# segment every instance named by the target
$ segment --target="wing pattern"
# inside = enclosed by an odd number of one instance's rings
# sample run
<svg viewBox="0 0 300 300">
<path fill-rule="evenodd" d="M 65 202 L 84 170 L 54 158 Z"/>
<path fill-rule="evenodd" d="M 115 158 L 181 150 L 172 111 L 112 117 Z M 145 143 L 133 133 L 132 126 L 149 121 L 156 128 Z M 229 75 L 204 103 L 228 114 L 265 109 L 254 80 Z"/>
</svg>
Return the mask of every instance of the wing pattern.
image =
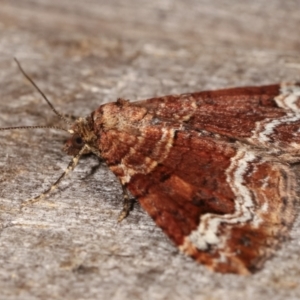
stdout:
<svg viewBox="0 0 300 300">
<path fill-rule="evenodd" d="M 300 137 L 299 129 L 300 121 L 299 105 L 300 101 L 300 84 L 287 84 L 267 86 L 229 89 L 155 98 L 131 103 L 121 99 L 116 102 L 103 105 L 92 113 L 93 132 L 97 135 L 92 145 L 125 187 L 137 198 L 140 204 L 150 215 L 157 224 L 183 252 L 215 271 L 247 274 L 261 268 L 266 259 L 272 255 L 281 241 L 285 239 L 294 220 L 294 210 L 297 199 L 295 192 L 295 177 L 289 163 L 299 161 Z"/>
</svg>

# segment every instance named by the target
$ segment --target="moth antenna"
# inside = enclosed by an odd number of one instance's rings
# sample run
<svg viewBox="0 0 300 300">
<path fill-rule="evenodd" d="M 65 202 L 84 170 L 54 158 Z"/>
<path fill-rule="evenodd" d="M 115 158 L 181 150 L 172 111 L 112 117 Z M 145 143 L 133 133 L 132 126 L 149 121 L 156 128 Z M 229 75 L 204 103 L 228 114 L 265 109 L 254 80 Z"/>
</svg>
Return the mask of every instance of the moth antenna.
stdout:
<svg viewBox="0 0 300 300">
<path fill-rule="evenodd" d="M 65 116 L 61 114 L 55 109 L 53 105 L 50 101 L 42 91 L 37 85 L 31 78 L 23 69 L 19 61 L 15 58 L 14 57 L 15 62 L 16 62 L 19 69 L 26 79 L 30 82 L 43 98 L 47 103 L 53 112 L 62 120 L 66 123 L 70 125 L 72 124 Z"/>
<path fill-rule="evenodd" d="M 64 131 L 69 132 L 70 132 L 70 131 L 64 128 L 56 126 L 19 126 L 15 127 L 8 127 L 0 128 L 0 131 L 6 130 L 23 129 L 42 129 L 40 128 L 45 129 L 43 128 L 51 129 L 55 129 Z"/>
<path fill-rule="evenodd" d="M 74 170 L 74 169 L 77 165 L 80 158 L 89 148 L 87 145 L 85 145 L 76 156 L 73 157 L 73 158 L 68 165 L 68 166 L 65 170 L 56 181 L 52 184 L 50 188 L 49 188 L 39 195 L 38 196 L 31 199 L 25 201 L 21 204 L 23 207 L 34 203 L 39 201 L 43 199 L 48 195 L 54 190 L 55 190 L 61 181 L 69 172 Z"/>
</svg>

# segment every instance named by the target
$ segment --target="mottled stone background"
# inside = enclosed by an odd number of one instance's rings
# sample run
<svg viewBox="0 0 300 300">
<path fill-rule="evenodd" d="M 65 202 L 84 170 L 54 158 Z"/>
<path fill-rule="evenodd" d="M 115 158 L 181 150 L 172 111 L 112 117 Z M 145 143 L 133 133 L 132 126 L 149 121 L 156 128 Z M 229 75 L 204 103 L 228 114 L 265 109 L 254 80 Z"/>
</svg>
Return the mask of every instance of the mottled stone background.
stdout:
<svg viewBox="0 0 300 300">
<path fill-rule="evenodd" d="M 71 0 L 0 0 L 0 126 L 58 124 L 57 118 L 19 72 L 13 60 L 15 55 L 48 96 L 59 111 L 84 117 L 101 104 L 121 97 L 133 100 L 161 95 L 240 85 L 255 85 L 300 79 L 300 0 L 285 1 L 193 0 L 125 0 L 91 0 L 87 1 Z M 300 223 L 298 219 L 291 233 L 291 237 L 259 273 L 246 278 L 233 275 L 215 274 L 180 254 L 148 216 L 138 205 L 127 219 L 120 224 L 115 221 L 122 206 L 121 188 L 113 175 L 93 157 L 87 157 L 48 199 L 20 210 L 21 201 L 43 192 L 62 172 L 70 160 L 61 150 L 66 134 L 53 130 L 18 131 L 0 132 L 0 299 L 231 299 L 300 299 Z"/>
</svg>

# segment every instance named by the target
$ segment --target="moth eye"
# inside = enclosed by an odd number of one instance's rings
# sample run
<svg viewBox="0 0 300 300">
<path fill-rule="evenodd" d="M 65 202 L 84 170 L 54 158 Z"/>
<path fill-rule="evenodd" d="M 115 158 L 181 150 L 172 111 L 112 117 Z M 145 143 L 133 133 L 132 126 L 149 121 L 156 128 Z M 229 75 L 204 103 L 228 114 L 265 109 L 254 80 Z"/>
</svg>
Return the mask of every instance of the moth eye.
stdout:
<svg viewBox="0 0 300 300">
<path fill-rule="evenodd" d="M 78 146 L 82 146 L 84 142 L 82 138 L 80 136 L 76 136 L 74 139 L 75 144 Z"/>
</svg>

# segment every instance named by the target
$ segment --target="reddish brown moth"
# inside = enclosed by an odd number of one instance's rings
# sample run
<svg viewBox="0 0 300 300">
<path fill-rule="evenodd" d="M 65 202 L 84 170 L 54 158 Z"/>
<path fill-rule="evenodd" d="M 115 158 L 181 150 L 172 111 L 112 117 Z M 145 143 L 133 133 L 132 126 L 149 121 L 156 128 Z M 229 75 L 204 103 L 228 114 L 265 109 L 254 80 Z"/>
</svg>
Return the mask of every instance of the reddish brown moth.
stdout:
<svg viewBox="0 0 300 300">
<path fill-rule="evenodd" d="M 119 99 L 115 102 L 102 105 L 85 118 L 78 118 L 68 131 L 72 134 L 65 146 L 65 151 L 74 158 L 66 170 L 49 190 L 29 202 L 35 202 L 49 193 L 70 170 L 74 169 L 83 154 L 92 153 L 104 160 L 110 169 L 119 179 L 124 191 L 124 206 L 119 218 L 120 221 L 129 214 L 130 203 L 127 191 L 131 193 L 159 226 L 181 251 L 215 271 L 225 273 L 248 274 L 261 268 L 266 260 L 272 255 L 282 240 L 286 238 L 295 218 L 295 204 L 297 200 L 295 192 L 295 175 L 290 165 L 300 160 L 300 84 L 295 83 L 253 87 L 245 87 L 167 96 L 134 102 Z M 67 119 L 58 113 L 44 95 L 42 95 L 55 112 L 68 123 Z M 34 85 L 40 91 L 28 76 L 24 74 Z"/>
</svg>

